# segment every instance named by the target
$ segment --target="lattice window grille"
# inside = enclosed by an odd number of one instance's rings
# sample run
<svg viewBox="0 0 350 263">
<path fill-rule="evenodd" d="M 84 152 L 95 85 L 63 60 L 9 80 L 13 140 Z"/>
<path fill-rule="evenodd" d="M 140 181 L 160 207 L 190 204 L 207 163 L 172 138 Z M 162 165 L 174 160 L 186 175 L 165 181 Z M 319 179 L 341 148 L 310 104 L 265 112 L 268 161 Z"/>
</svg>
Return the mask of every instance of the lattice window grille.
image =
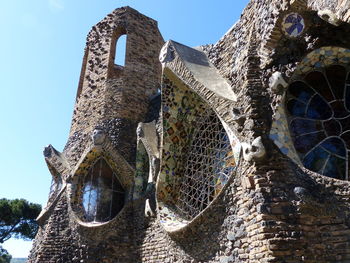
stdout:
<svg viewBox="0 0 350 263">
<path fill-rule="evenodd" d="M 180 184 L 179 193 L 179 197 L 176 205 L 180 212 L 186 219 L 191 220 L 208 206 L 215 198 L 236 168 L 232 165 L 233 153 L 228 136 L 218 117 L 212 110 L 207 110 L 203 115 L 197 119 L 195 127 L 197 128 L 193 135 L 191 144 L 184 170 L 184 175 Z"/>
</svg>

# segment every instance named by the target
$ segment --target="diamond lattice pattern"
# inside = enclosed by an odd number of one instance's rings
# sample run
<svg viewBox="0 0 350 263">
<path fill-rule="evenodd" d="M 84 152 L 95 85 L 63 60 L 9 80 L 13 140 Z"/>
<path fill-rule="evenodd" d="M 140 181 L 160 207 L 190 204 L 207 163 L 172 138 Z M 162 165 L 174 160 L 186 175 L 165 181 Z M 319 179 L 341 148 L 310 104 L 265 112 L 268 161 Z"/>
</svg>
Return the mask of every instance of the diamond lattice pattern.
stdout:
<svg viewBox="0 0 350 263">
<path fill-rule="evenodd" d="M 180 184 L 179 198 L 177 203 L 177 207 L 186 219 L 192 219 L 208 206 L 218 194 L 226 183 L 235 168 L 235 161 L 229 139 L 225 130 L 216 114 L 212 110 L 208 110 L 202 117 L 198 118 L 195 126 L 197 129 L 193 134 L 192 139 L 185 164 L 185 172 Z"/>
</svg>

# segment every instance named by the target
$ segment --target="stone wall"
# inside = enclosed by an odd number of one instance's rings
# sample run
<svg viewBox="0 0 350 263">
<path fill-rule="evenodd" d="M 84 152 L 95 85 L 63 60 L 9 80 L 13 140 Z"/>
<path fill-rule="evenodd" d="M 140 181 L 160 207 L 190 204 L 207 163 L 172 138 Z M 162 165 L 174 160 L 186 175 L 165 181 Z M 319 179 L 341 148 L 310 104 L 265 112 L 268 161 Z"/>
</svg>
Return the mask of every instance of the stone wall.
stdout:
<svg viewBox="0 0 350 263">
<path fill-rule="evenodd" d="M 154 116 L 154 98 L 160 87 L 161 66 L 158 59 L 158 55 L 163 44 L 163 40 L 158 30 L 157 22 L 141 14 L 129 7 L 123 7 L 116 10 L 92 28 L 88 36 L 77 95 L 70 134 L 62 154 L 49 145 L 44 151 L 45 159 L 51 171 L 57 171 L 62 178 L 63 184 L 54 198 L 43 211 L 39 218 L 40 227 L 28 262 L 134 262 L 137 255 L 135 247 L 135 231 L 143 221 L 134 220 L 134 211 L 132 201 L 133 178 L 128 177 L 135 170 L 136 136 L 136 129 L 139 122 L 144 121 Z M 104 224 L 86 223 L 82 222 L 76 203 L 81 201 L 81 194 L 77 193 L 81 187 L 79 183 L 83 182 L 84 172 L 88 171 L 90 166 L 100 157 L 107 159 L 110 163 L 122 176 L 121 181 L 126 189 L 126 204 L 116 218 Z M 118 37 L 123 34 L 127 34 L 125 66 L 115 65 L 114 59 Z"/>
<path fill-rule="evenodd" d="M 48 164 L 61 173 L 64 182 L 63 191 L 51 205 L 41 220 L 40 230 L 36 238 L 29 262 L 162 262 L 215 263 L 244 262 L 255 263 L 274 262 L 341 263 L 350 262 L 350 193 L 349 182 L 326 177 L 306 169 L 297 161 L 281 151 L 281 142 L 270 136 L 271 127 L 277 123 L 278 110 L 285 105 L 284 95 L 289 83 L 296 77 L 303 60 L 312 51 L 327 46 L 350 48 L 349 1 L 272 1 L 252 0 L 246 8 L 239 22 L 215 44 L 201 47 L 208 57 L 201 61 L 201 70 L 220 75 L 231 87 L 237 99 L 228 99 L 202 82 L 194 72 L 195 57 L 205 56 L 200 52 L 173 42 L 167 44 L 164 50 L 163 77 L 164 85 L 170 85 L 169 81 L 188 89 L 212 108 L 242 145 L 242 152 L 235 173 L 211 204 L 191 221 L 175 231 L 169 231 L 163 226 L 159 202 L 155 210 L 156 216 L 145 215 L 145 201 L 155 196 L 155 189 L 139 194 L 137 199 L 132 199 L 133 186 L 130 174 L 135 174 L 136 130 L 138 122 L 160 119 L 157 126 L 160 138 L 164 137 L 160 128 L 164 111 L 158 116 L 156 112 L 160 107 L 161 102 L 159 96 L 153 96 L 160 86 L 161 67 L 157 57 L 163 41 L 157 27 L 156 22 L 127 7 L 116 10 L 93 28 L 88 37 L 70 136 L 62 154 L 50 148 L 45 156 Z M 73 211 L 71 198 L 81 167 L 90 146 L 98 153 L 109 151 L 123 161 L 120 166 L 128 173 L 128 199 L 122 211 L 112 221 L 96 226 L 82 223 Z M 125 68 L 114 65 L 114 47 L 117 36 L 128 33 L 128 39 Z M 304 22 L 301 32 L 294 36 L 286 33 L 283 24 L 288 14 L 300 14 Z M 103 130 L 107 138 L 103 145 L 98 144 L 92 132 L 97 128 Z M 170 95 L 162 92 L 163 107 Z M 164 142 L 161 138 L 158 149 L 161 153 Z M 160 157 L 162 164 L 166 164 L 164 155 Z M 216 68 L 214 73 L 209 60 Z M 341 63 L 350 66 L 350 61 Z"/>
<path fill-rule="evenodd" d="M 245 252 L 250 256 L 242 262 L 348 262 L 350 253 L 348 216 L 349 212 L 348 196 L 350 183 L 321 176 L 306 170 L 284 156 L 268 138 L 264 137 L 268 158 L 263 162 L 259 162 L 246 166 L 251 172 L 246 173 L 252 194 L 248 203 L 257 198 L 260 202 L 256 204 L 256 211 L 251 211 L 256 220 L 248 232 L 258 234 L 247 243 L 252 244 L 257 238 L 260 243 L 256 249 L 239 250 L 243 260 Z M 238 137 L 243 137 L 252 133 L 266 135 L 271 126 L 271 119 L 280 103 L 284 103 L 283 93 L 271 89 L 271 75 L 280 71 L 287 82 L 292 77 L 296 67 L 305 56 L 314 49 L 325 46 L 349 47 L 349 24 L 341 23 L 337 26 L 323 20 L 315 11 L 321 11 L 327 8 L 333 11 L 337 4 L 349 7 L 350 4 L 315 1 L 309 4 L 313 9 L 307 9 L 306 1 L 299 1 L 266 3 L 262 1 L 252 1 L 245 10 L 243 17 L 232 30 L 210 49 L 204 47 L 212 61 L 227 78 L 232 81 L 233 88 L 240 92 L 240 101 L 237 107 L 243 109 L 245 114 L 248 115 Z M 295 39 L 286 37 L 279 24 L 284 16 L 291 12 L 300 12 L 307 22 L 307 33 Z M 256 20 L 250 19 L 254 14 L 259 14 Z"/>
</svg>

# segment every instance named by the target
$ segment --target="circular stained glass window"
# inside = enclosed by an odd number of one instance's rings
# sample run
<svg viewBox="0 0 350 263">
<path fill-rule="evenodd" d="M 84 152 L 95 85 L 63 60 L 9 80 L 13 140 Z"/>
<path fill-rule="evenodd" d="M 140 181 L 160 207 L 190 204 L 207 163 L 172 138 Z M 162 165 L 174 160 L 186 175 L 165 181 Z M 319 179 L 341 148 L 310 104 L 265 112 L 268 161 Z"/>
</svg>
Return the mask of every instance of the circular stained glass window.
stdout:
<svg viewBox="0 0 350 263">
<path fill-rule="evenodd" d="M 294 142 L 294 146 L 299 156 L 305 167 L 320 174 L 339 179 L 348 179 L 348 168 L 350 145 L 350 81 L 349 70 L 342 66 L 338 65 L 332 65 L 320 71 L 312 71 L 305 75 L 303 79 L 291 83 L 288 90 L 286 99 L 290 130 Z"/>
<path fill-rule="evenodd" d="M 303 33 L 305 27 L 305 23 L 303 17 L 300 15 L 296 13 L 290 13 L 292 14 L 288 14 L 284 19 L 282 25 L 283 31 L 284 29 L 285 34 L 291 37 L 297 37 Z"/>
</svg>

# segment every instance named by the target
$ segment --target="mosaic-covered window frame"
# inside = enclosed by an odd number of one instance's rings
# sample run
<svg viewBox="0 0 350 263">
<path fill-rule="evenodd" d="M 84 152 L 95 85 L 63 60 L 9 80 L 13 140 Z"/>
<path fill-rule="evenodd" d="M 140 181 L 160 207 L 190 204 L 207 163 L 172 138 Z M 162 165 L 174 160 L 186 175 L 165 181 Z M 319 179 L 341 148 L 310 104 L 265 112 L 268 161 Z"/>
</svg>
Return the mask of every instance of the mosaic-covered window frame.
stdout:
<svg viewBox="0 0 350 263">
<path fill-rule="evenodd" d="M 350 126 L 350 89 L 350 50 L 339 47 L 323 47 L 308 54 L 298 65 L 291 79 L 282 103 L 275 110 L 270 137 L 280 149 L 284 153 L 296 162 L 317 173 L 338 179 L 348 180 L 348 164 L 349 148 L 348 130 Z"/>
<path fill-rule="evenodd" d="M 216 199 L 225 187 L 237 168 L 238 162 L 240 157 L 241 145 L 232 133 L 227 132 L 227 127 L 210 105 L 194 91 L 170 73 L 170 78 L 163 76 L 162 97 L 163 134 L 162 145 L 161 165 L 157 183 L 157 199 L 160 221 L 168 232 L 176 231 L 188 225 L 207 209 Z M 222 149 L 215 149 L 215 142 L 212 146 L 205 140 L 200 139 L 212 125 L 207 123 L 211 120 L 219 140 L 214 139 L 215 135 L 212 135 L 212 140 L 216 142 L 216 146 L 221 143 Z M 198 175 L 192 176 L 190 165 L 203 170 Z M 213 153 L 209 158 L 207 154 L 198 155 L 198 152 L 205 151 Z M 205 187 L 204 194 L 208 198 L 198 200 Z M 224 169 L 225 164 L 230 165 L 232 169 Z M 205 162 L 209 168 L 205 171 Z M 208 171 L 213 172 L 207 177 Z M 214 164 L 216 159 L 221 159 Z M 208 159 L 202 163 L 203 159 Z"/>
</svg>

